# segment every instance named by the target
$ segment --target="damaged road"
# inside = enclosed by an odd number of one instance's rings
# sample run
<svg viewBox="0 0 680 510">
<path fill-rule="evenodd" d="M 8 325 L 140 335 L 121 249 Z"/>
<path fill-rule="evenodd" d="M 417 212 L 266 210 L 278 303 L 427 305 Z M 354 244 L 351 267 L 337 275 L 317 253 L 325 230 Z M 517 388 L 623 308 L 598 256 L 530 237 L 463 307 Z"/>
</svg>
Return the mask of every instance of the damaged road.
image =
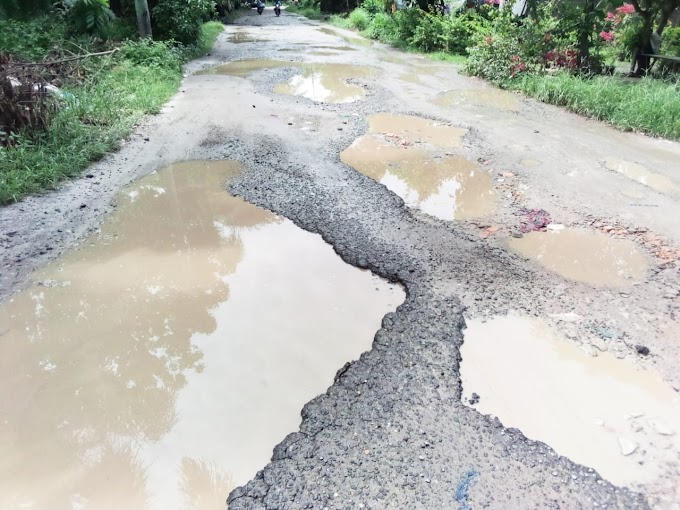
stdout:
<svg viewBox="0 0 680 510">
<path fill-rule="evenodd" d="M 303 406 L 301 426 L 273 448 L 271 462 L 228 496 L 229 509 L 484 508 L 675 508 L 680 502 L 680 464 L 662 453 L 679 451 L 680 423 L 672 421 L 678 408 L 680 309 L 680 208 L 676 191 L 680 145 L 620 132 L 461 76 L 456 68 L 365 41 L 348 32 L 327 28 L 284 12 L 279 19 L 267 10 L 263 16 L 246 14 L 222 34 L 211 56 L 190 64 L 180 94 L 115 153 L 94 166 L 81 178 L 48 195 L 30 198 L 0 211 L 2 299 L 30 285 L 32 273 L 93 234 L 116 208 L 115 194 L 135 179 L 185 159 L 240 161 L 246 169 L 230 180 L 229 191 L 322 237 L 347 264 L 366 270 L 405 288 L 405 302 L 384 317 L 371 349 L 339 369 L 330 389 Z M 496 417 L 480 414 L 464 396 L 460 373 L 466 319 L 483 321 L 509 315 L 538 318 L 586 355 L 609 355 L 621 362 L 657 374 L 669 392 L 669 414 L 663 426 L 605 430 L 624 461 L 661 474 L 636 480 L 637 471 L 601 473 L 598 466 L 579 464 L 578 451 L 561 452 Z M 550 266 L 546 243 L 537 243 L 539 252 L 513 250 L 513 243 L 535 235 L 559 235 L 564 231 L 588 234 L 569 238 L 575 254 Z M 366 169 L 340 155 L 363 137 L 372 137 Z M 527 210 L 548 210 L 551 222 L 522 238 Z M 633 433 L 649 436 L 648 446 L 630 451 Z M 371 126 L 371 116 L 382 113 L 399 115 L 383 125 Z M 427 164 L 436 169 L 411 181 L 412 169 Z M 638 169 L 667 178 L 641 182 Z M 465 182 L 451 158 L 465 162 Z M 575 269 L 601 263 L 595 275 Z M 638 165 L 631 174 L 630 165 L 612 163 L 612 157 Z M 441 138 L 436 128 L 456 129 Z M 605 241 L 596 250 L 590 237 Z M 233 60 L 250 62 L 228 67 Z"/>
</svg>

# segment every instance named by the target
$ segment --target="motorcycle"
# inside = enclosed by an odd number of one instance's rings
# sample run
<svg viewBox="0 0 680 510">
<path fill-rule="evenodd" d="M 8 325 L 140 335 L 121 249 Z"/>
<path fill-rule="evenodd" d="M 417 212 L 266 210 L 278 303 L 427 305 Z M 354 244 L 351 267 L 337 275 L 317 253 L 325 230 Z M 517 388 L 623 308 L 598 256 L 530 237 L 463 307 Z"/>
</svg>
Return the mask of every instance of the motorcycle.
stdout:
<svg viewBox="0 0 680 510">
<path fill-rule="evenodd" d="M 265 7 L 265 5 L 263 1 L 259 1 L 257 4 L 257 11 L 260 16 L 263 12 Z"/>
<path fill-rule="evenodd" d="M 278 17 L 281 13 L 281 2 L 279 1 L 277 1 L 274 8 L 275 15 Z"/>
</svg>

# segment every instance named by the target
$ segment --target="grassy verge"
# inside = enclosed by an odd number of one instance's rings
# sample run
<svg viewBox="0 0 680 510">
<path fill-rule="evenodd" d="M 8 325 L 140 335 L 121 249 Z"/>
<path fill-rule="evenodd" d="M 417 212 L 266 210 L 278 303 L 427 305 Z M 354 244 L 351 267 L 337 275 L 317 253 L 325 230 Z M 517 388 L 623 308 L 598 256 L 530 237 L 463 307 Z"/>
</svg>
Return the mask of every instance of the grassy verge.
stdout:
<svg viewBox="0 0 680 510">
<path fill-rule="evenodd" d="M 304 6 L 301 4 L 296 6 L 294 5 L 287 5 L 286 12 L 292 13 L 306 17 L 310 19 L 317 20 L 325 19 L 327 16 L 322 15 L 317 6 L 317 8 L 309 6 Z"/>
<path fill-rule="evenodd" d="M 633 82 L 614 77 L 602 76 L 588 79 L 564 73 L 552 76 L 539 76 L 531 75 L 509 82 L 508 88 L 521 91 L 541 101 L 565 107 L 577 113 L 607 122 L 620 129 L 639 131 L 671 139 L 680 139 L 680 82 L 671 82 L 658 79 L 646 78 Z"/>
<path fill-rule="evenodd" d="M 223 26 L 216 22 L 210 22 L 203 25 L 199 42 L 194 46 L 181 51 L 164 44 L 125 43 L 117 54 L 101 58 L 87 59 L 82 70 L 86 78 L 73 83 L 66 82 L 61 87 L 76 98 L 59 109 L 46 131 L 30 137 L 19 135 L 13 148 L 0 148 L 0 204 L 14 202 L 29 194 L 54 188 L 66 178 L 77 175 L 91 163 L 117 147 L 121 139 L 129 134 L 138 120 L 144 115 L 158 113 L 163 105 L 178 89 L 182 76 L 181 62 L 186 59 L 199 57 L 209 52 Z"/>
</svg>

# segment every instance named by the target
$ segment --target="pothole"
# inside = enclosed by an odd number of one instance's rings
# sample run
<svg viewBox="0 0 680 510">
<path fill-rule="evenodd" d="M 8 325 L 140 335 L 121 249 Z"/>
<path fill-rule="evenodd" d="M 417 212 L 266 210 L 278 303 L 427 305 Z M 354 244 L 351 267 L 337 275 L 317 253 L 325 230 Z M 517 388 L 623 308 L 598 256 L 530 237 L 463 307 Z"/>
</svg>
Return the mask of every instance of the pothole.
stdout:
<svg viewBox="0 0 680 510">
<path fill-rule="evenodd" d="M 619 173 L 628 178 L 664 194 L 676 195 L 680 195 L 680 187 L 671 179 L 665 176 L 651 171 L 642 165 L 632 162 L 626 161 L 616 158 L 607 158 L 604 163 L 606 168 Z"/>
<path fill-rule="evenodd" d="M 329 35 L 340 38 L 349 44 L 355 44 L 361 46 L 370 46 L 374 43 L 372 41 L 367 39 L 347 36 L 327 27 L 317 28 L 318 31 L 323 33 Z"/>
<path fill-rule="evenodd" d="M 363 87 L 347 83 L 346 79 L 359 78 L 365 78 L 373 75 L 376 71 L 367 67 L 339 64 L 304 64 L 303 73 L 294 76 L 286 83 L 279 84 L 273 89 L 276 93 L 289 95 L 302 96 L 317 102 L 332 103 L 344 103 L 357 101 L 365 97 L 366 93 Z"/>
<path fill-rule="evenodd" d="M 216 74 L 227 75 L 236 77 L 245 78 L 254 73 L 261 70 L 279 68 L 297 68 L 302 65 L 298 62 L 267 59 L 245 59 L 231 62 L 200 71 L 196 74 Z"/>
<path fill-rule="evenodd" d="M 479 218 L 487 216 L 494 211 L 498 203 L 498 197 L 494 189 L 491 176 L 477 165 L 463 158 L 452 156 L 437 158 L 426 152 L 417 148 L 405 148 L 396 146 L 372 136 L 358 138 L 351 146 L 341 153 L 341 160 L 358 171 L 379 182 L 401 197 L 407 205 L 444 220 Z"/>
<path fill-rule="evenodd" d="M 460 146 L 462 137 L 467 133 L 466 129 L 445 125 L 429 119 L 414 116 L 385 113 L 378 113 L 367 117 L 370 132 L 384 134 L 394 133 L 411 142 L 424 142 L 444 148 L 452 148 Z"/>
<path fill-rule="evenodd" d="M 236 32 L 228 37 L 228 42 L 236 44 L 250 43 L 261 42 L 269 42 L 269 39 L 264 39 L 258 38 L 246 32 Z"/>
<path fill-rule="evenodd" d="M 619 360 L 606 353 L 593 357 L 586 356 L 575 344 L 562 339 L 539 319 L 509 316 L 496 318 L 483 322 L 476 320 L 468 321 L 461 353 L 461 375 L 465 402 L 477 402 L 473 407 L 482 413 L 497 416 L 505 427 L 517 427 L 530 439 L 543 441 L 561 454 L 576 462 L 597 469 L 602 476 L 616 484 L 634 486 L 644 482 L 666 487 L 680 476 L 678 461 L 680 453 L 680 400 L 677 394 L 652 373 L 637 370 L 625 360 Z"/>
<path fill-rule="evenodd" d="M 5 389 L 0 430 L 0 508 L 221 508 L 232 487 L 249 481 L 270 459 L 273 447 L 299 426 L 302 405 L 331 386 L 337 369 L 370 348 L 383 316 L 405 299 L 402 289 L 344 263 L 319 236 L 303 231 L 289 221 L 227 194 L 223 183 L 241 169 L 237 162 L 197 162 L 180 163 L 140 180 L 120 195 L 119 206 L 97 234 L 33 276 L 35 283 L 0 306 L 0 386 Z"/>
<path fill-rule="evenodd" d="M 508 111 L 515 111 L 519 110 L 519 100 L 514 94 L 498 89 L 456 89 L 444 93 L 437 97 L 434 102 L 443 106 L 456 106 L 468 104 L 476 106 L 489 107 L 499 110 Z"/>
<path fill-rule="evenodd" d="M 642 252 L 634 242 L 626 239 L 617 239 L 602 233 L 574 228 L 567 228 L 562 230 L 542 232 L 531 232 L 520 238 L 510 238 L 508 242 L 510 249 L 520 255 L 535 261 L 547 268 L 567 278 L 597 286 L 626 287 L 645 278 L 649 265 L 648 257 Z"/>
<path fill-rule="evenodd" d="M 311 47 L 319 50 L 324 50 L 345 51 L 356 51 L 356 49 L 349 46 L 343 46 L 321 45 L 315 45 Z"/>
</svg>

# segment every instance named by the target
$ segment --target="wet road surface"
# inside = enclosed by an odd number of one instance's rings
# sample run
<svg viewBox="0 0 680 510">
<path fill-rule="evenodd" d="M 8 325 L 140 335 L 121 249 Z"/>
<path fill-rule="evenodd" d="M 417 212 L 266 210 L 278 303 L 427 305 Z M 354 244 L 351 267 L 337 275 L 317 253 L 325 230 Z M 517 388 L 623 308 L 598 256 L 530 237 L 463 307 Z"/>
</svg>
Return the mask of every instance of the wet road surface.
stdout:
<svg viewBox="0 0 680 510">
<path fill-rule="evenodd" d="M 262 16 L 247 14 L 225 30 L 210 57 L 190 63 L 180 94 L 116 153 L 88 170 L 92 176 L 0 211 L 2 303 L 0 325 L 3 355 L 3 437 L 0 479 L 7 508 L 109 508 L 214 508 L 228 496 L 230 509 L 319 508 L 675 508 L 680 502 L 679 388 L 680 252 L 679 145 L 616 131 L 459 75 L 457 68 L 398 51 L 286 13 L 277 19 L 268 11 Z M 545 232 L 521 232 L 529 212 L 541 208 L 550 214 Z M 167 340 L 168 319 L 179 321 Z"/>
</svg>

